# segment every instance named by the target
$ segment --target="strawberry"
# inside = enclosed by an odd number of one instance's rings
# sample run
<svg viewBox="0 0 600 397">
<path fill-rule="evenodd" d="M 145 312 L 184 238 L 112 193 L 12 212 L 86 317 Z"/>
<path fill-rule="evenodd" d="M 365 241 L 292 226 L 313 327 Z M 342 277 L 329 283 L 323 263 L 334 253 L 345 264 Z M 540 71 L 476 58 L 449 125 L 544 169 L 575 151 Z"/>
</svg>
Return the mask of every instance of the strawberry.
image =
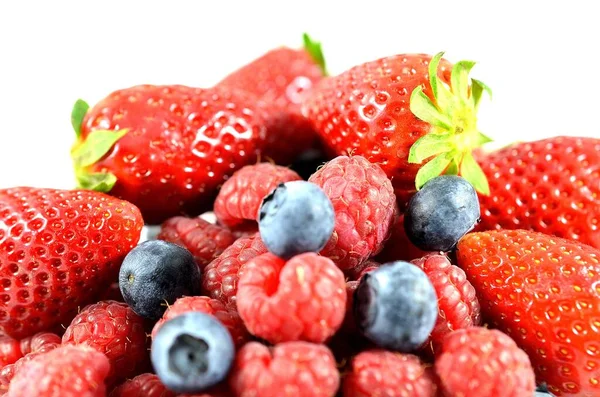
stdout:
<svg viewBox="0 0 600 397">
<path fill-rule="evenodd" d="M 101 193 L 89 191 L 72 191 L 23 187 L 0 190 L 0 284 L 3 288 L 0 294 L 0 333 L 21 339 L 70 320 L 77 308 L 89 303 L 100 292 L 106 289 L 117 276 L 121 262 L 127 253 L 139 242 L 143 221 L 139 210 L 130 203 Z"/>
<path fill-rule="evenodd" d="M 177 85 L 173 86 L 140 85 L 113 92 L 90 109 L 86 103 L 80 100 L 75 105 L 72 115 L 72 122 L 78 138 L 71 152 L 79 188 L 102 191 L 131 202 L 140 208 L 146 223 L 158 224 L 170 217 L 182 214 L 197 215 L 211 206 L 217 189 L 235 170 L 255 161 L 265 142 L 264 110 L 252 95 L 225 88 L 200 89 Z"/>
<path fill-rule="evenodd" d="M 546 382 L 551 392 L 558 396 L 599 396 L 600 390 L 600 250 L 580 243 L 535 232 L 522 230 L 501 230 L 468 234 L 458 244 L 457 259 L 477 293 L 483 315 L 491 325 L 508 334 L 529 356 L 539 382 Z"/>
<path fill-rule="evenodd" d="M 481 214 L 481 222 L 478 226 L 478 230 L 494 229 L 527 229 L 574 240 L 600 248 L 600 139 L 561 136 L 530 142 L 518 143 L 479 157 L 480 163 L 489 180 L 491 196 L 480 196 Z"/>
<path fill-rule="evenodd" d="M 225 77 L 218 85 L 240 89 L 253 94 L 260 98 L 265 104 L 268 110 L 267 124 L 268 128 L 267 143 L 263 154 L 277 163 L 287 165 L 300 154 L 315 145 L 317 136 L 309 121 L 302 115 L 300 105 L 301 101 L 314 85 L 326 75 L 325 62 L 320 43 L 313 41 L 308 35 L 304 33 L 304 48 L 296 49 L 281 47 L 271 50 Z"/>
<path fill-rule="evenodd" d="M 467 77 L 475 62 L 461 61 L 452 66 L 440 53 L 433 57 L 426 54 L 402 54 L 376 60 L 356 66 L 337 76 L 325 79 L 318 83 L 303 104 L 303 112 L 311 121 L 325 143 L 338 154 L 353 154 L 362 156 L 380 165 L 393 182 L 400 209 L 403 210 L 410 196 L 428 180 L 443 173 L 463 175 L 479 192 L 488 193 L 488 187 L 484 175 L 471 154 L 471 150 L 491 140 L 477 130 L 476 115 L 483 91 L 490 92 L 489 88 L 480 81 Z M 429 159 L 425 165 L 420 164 Z"/>
</svg>

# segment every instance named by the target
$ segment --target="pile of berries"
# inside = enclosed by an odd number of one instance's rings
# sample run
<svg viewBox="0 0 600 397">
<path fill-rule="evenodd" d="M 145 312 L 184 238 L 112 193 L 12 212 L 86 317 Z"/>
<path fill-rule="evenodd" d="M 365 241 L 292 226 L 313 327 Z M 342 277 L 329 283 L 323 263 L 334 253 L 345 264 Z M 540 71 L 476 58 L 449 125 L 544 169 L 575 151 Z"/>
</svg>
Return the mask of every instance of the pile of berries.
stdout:
<svg viewBox="0 0 600 397">
<path fill-rule="evenodd" d="M 492 140 L 477 129 L 476 114 L 483 94 L 491 91 L 484 83 L 469 77 L 473 61 L 448 62 L 441 54 L 399 54 L 359 65 L 338 75 L 328 75 L 320 45 L 305 35 L 305 49 L 276 48 L 234 72 L 210 89 L 145 85 L 117 90 L 91 108 L 82 100 L 76 102 L 71 119 L 77 138 L 71 151 L 78 185 L 75 190 L 23 187 L 0 189 L 0 396 L 220 397 L 347 396 L 483 397 L 600 396 L 600 138 L 560 137 L 515 144 L 493 152 L 477 149 Z M 140 238 L 147 227 L 158 228 L 155 238 Z"/>
</svg>

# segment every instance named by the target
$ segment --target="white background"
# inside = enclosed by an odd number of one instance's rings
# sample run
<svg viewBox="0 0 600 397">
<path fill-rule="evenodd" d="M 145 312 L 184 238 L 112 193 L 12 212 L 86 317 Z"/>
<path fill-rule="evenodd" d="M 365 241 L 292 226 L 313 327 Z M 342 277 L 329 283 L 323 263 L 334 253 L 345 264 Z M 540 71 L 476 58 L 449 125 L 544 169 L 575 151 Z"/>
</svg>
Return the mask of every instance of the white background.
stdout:
<svg viewBox="0 0 600 397">
<path fill-rule="evenodd" d="M 2 1 L 0 5 L 0 187 L 23 185 L 69 188 L 73 186 L 69 154 L 73 136 L 69 121 L 72 103 L 80 97 L 93 104 L 113 90 L 143 83 L 209 86 L 242 64 L 279 45 L 300 46 L 302 32 L 306 31 L 322 41 L 331 73 L 338 73 L 356 64 L 396 53 L 445 51 L 449 60 L 471 59 L 479 62 L 472 74 L 494 88 L 494 100 L 483 107 L 480 117 L 480 128 L 503 144 L 515 140 L 531 140 L 558 134 L 600 136 L 600 100 L 600 20 L 594 1 L 506 1 L 493 3 L 484 1 L 317 1 L 162 1 Z"/>
</svg>

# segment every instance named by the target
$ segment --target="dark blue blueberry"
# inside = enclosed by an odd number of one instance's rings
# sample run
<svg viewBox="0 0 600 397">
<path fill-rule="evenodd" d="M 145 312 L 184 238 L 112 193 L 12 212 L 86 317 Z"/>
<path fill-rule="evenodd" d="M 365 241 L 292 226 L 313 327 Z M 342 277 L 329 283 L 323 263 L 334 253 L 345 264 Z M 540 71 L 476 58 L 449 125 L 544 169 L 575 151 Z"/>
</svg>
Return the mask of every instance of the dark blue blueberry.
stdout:
<svg viewBox="0 0 600 397">
<path fill-rule="evenodd" d="M 444 175 L 433 179 L 426 183 L 410 200 L 405 214 L 404 225 L 407 236 L 414 245 L 425 251 L 442 251 L 447 252 L 453 249 L 458 242 L 463 236 L 474 228 L 480 217 L 480 208 L 477 193 L 471 184 L 459 176 Z"/>
<path fill-rule="evenodd" d="M 189 312 L 177 316 L 163 324 L 153 339 L 151 349 L 151 361 L 157 375 L 167 388 L 178 393 L 199 393 L 215 385 L 225 379 L 230 369 L 235 356 L 235 347 L 229 331 L 213 316 L 198 312 Z"/>
<path fill-rule="evenodd" d="M 200 291 L 201 279 L 200 272 L 192 254 L 186 249 L 175 244 L 159 240 L 151 240 L 142 243 L 135 247 L 125 258 L 121 266 L 119 276 L 119 286 L 125 302 L 140 316 L 151 319 L 159 319 L 165 311 L 168 304 L 172 304 L 178 297 L 198 295 Z"/>
<path fill-rule="evenodd" d="M 305 252 L 319 252 L 331 237 L 335 224 L 335 215 L 331 201 L 319 186 L 310 182 L 302 181 L 292 181 L 280 185 L 264 198 L 259 213 L 259 230 L 261 238 L 268 250 L 279 257 L 286 259 Z"/>
<path fill-rule="evenodd" d="M 396 261 L 382 266 L 370 272 L 363 276 L 355 293 L 353 310 L 358 328 L 367 338 L 380 347 L 401 352 L 412 352 L 421 346 L 428 338 L 434 326 L 438 316 L 437 296 L 433 286 L 427 276 L 418 266 L 402 261 Z"/>
</svg>

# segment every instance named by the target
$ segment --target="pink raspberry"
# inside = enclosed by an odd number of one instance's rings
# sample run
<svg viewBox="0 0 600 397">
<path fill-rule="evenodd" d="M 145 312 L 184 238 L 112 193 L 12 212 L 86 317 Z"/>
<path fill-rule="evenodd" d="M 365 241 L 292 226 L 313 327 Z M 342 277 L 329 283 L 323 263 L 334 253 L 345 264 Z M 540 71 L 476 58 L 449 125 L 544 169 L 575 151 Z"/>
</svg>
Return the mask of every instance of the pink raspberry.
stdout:
<svg viewBox="0 0 600 397">
<path fill-rule="evenodd" d="M 265 162 L 246 166 L 235 172 L 223 185 L 214 203 L 214 212 L 220 223 L 230 228 L 235 228 L 244 223 L 255 224 L 263 198 L 280 184 L 288 181 L 301 180 L 300 176 L 294 171 L 289 168 Z"/>
<path fill-rule="evenodd" d="M 66 345 L 38 355 L 21 366 L 10 383 L 7 396 L 14 397 L 34 396 L 39 397 L 106 397 L 105 379 L 109 373 L 110 365 L 108 358 L 103 354 L 92 348 L 83 346 L 72 346 Z"/>
<path fill-rule="evenodd" d="M 241 268 L 237 299 L 238 310 L 242 319 L 251 333 L 272 343 L 301 340 L 319 343 L 323 342 L 333 335 L 342 324 L 346 307 L 346 296 L 344 275 L 330 259 L 314 253 L 307 253 L 296 256 L 286 261 L 270 253 L 266 253 L 250 260 Z"/>
<path fill-rule="evenodd" d="M 397 353 L 381 350 L 370 350 L 362 352 L 353 358 L 350 373 L 346 375 L 343 385 L 344 397 L 370 397 L 387 396 L 436 397 L 436 385 L 433 371 L 422 363 L 417 356 Z"/>
<path fill-rule="evenodd" d="M 52 350 L 61 345 L 61 339 L 57 334 L 43 332 L 19 341 L 21 357 L 11 364 L 5 365 L 0 371 L 0 395 L 6 393 L 13 377 L 20 367 L 37 356 Z"/>
<path fill-rule="evenodd" d="M 249 338 L 248 332 L 239 315 L 235 310 L 228 309 L 221 301 L 204 296 L 195 296 L 191 297 L 183 297 L 176 300 L 173 305 L 169 306 L 162 318 L 155 325 L 152 331 L 152 337 L 154 337 L 163 323 L 181 314 L 188 312 L 200 312 L 212 315 L 218 319 L 229 331 L 237 347 L 242 346 Z"/>
<path fill-rule="evenodd" d="M 262 242 L 258 233 L 248 237 L 238 239 L 219 256 L 206 267 L 202 280 L 202 284 L 204 294 L 221 301 L 230 309 L 237 310 L 236 303 L 237 286 L 239 277 L 238 272 L 241 266 L 251 259 L 268 251 Z"/>
<path fill-rule="evenodd" d="M 433 253 L 411 262 L 419 267 L 425 272 L 435 289 L 438 300 L 438 307 L 439 315 L 428 342 L 424 346 L 428 355 L 435 355 L 447 334 L 457 329 L 466 328 L 481 325 L 480 305 L 474 288 L 467 279 L 464 271 L 451 263 L 446 255 Z"/>
<path fill-rule="evenodd" d="M 340 156 L 330 161 L 310 177 L 309 181 L 319 185 L 325 192 L 332 202 L 336 215 L 336 223 L 333 235 L 320 254 L 331 258 L 343 271 L 348 271 L 359 266 L 363 262 L 380 251 L 389 235 L 396 209 L 396 200 L 391 182 L 381 168 L 360 156 Z"/>
<path fill-rule="evenodd" d="M 203 269 L 213 260 L 219 256 L 224 250 L 232 244 L 236 239 L 232 233 L 224 227 L 212 224 L 201 218 L 189 218 L 179 216 L 168 219 L 161 226 L 161 230 L 157 238 L 166 241 L 177 244 L 189 250 L 193 255 L 199 267 Z"/>
<path fill-rule="evenodd" d="M 285 342 L 270 348 L 257 342 L 248 342 L 238 353 L 229 379 L 231 387 L 237 396 L 279 397 L 284 396 L 307 396 L 334 397 L 339 386 L 339 374 L 333 354 L 326 346 L 304 342 Z"/>
<path fill-rule="evenodd" d="M 176 393 L 169 390 L 163 385 L 157 375 L 149 373 L 145 373 L 139 375 L 132 379 L 127 380 L 122 384 L 116 388 L 110 393 L 109 397 L 177 397 Z"/>
<path fill-rule="evenodd" d="M 108 386 L 120 380 L 136 375 L 138 370 L 147 363 L 149 356 L 143 319 L 134 312 L 127 304 L 114 301 L 103 301 L 88 306 L 81 311 L 73 320 L 65 332 L 62 339 L 63 344 L 84 345 L 91 347 L 105 354 L 110 361 L 111 366 L 107 381 Z"/>
</svg>

